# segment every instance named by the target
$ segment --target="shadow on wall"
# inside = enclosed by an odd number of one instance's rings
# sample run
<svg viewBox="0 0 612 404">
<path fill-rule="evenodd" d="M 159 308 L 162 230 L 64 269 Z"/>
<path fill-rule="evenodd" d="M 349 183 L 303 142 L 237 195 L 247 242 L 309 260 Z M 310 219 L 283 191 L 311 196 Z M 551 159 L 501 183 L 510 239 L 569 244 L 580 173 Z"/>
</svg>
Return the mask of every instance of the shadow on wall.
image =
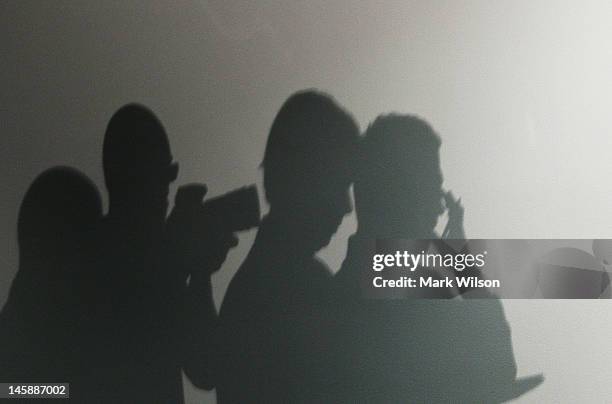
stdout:
<svg viewBox="0 0 612 404">
<path fill-rule="evenodd" d="M 422 401 L 499 402 L 515 398 L 542 382 L 541 375 L 517 380 L 510 331 L 499 299 L 469 300 L 469 290 L 442 290 L 437 300 L 374 301 L 362 298 L 358 266 L 372 240 L 381 238 L 440 239 L 434 230 L 440 216 L 447 211 L 450 220 L 443 238 L 464 238 L 462 204 L 444 189 L 439 156 L 440 138 L 426 121 L 410 115 L 383 115 L 376 119 L 361 138 L 354 118 L 331 96 L 312 89 L 290 95 L 279 111 L 271 127 L 263 161 L 264 189 L 271 211 L 261 220 L 253 187 L 203 202 L 207 187 L 201 184 L 180 188 L 173 211 L 167 218 L 169 189 L 178 172 L 163 125 L 148 108 L 133 103 L 120 108 L 109 121 L 104 141 L 103 165 L 110 210 L 102 217 L 99 191 L 82 173 L 66 167 L 47 170 L 33 183 L 23 201 L 19 221 L 20 267 L 0 319 L 3 363 L 2 380 L 29 381 L 70 381 L 72 398 L 94 397 L 103 402 L 183 402 L 181 368 L 197 387 L 217 390 L 218 402 L 363 402 Z M 258 234 L 249 254 L 231 282 L 218 316 L 213 302 L 210 276 L 221 267 L 229 250 L 237 244 L 236 232 L 259 224 Z M 336 276 L 316 256 L 330 241 L 344 217 L 353 210 L 349 187 L 354 183 L 358 230 L 351 238 L 346 259 Z M 435 249 L 444 245 L 435 241 L 424 248 Z"/>
</svg>

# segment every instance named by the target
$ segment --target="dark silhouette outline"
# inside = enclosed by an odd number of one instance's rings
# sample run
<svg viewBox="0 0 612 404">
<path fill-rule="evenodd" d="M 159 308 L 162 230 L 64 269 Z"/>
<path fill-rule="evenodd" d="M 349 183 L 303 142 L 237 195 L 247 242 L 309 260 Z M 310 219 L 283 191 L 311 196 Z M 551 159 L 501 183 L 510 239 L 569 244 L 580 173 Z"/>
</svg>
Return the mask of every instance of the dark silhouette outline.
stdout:
<svg viewBox="0 0 612 404">
<path fill-rule="evenodd" d="M 219 403 L 278 402 L 325 402 L 326 373 L 321 367 L 328 348 L 323 315 L 332 297 L 332 277 L 325 265 L 315 258 L 315 253 L 328 244 L 344 217 L 352 210 L 349 192 L 359 131 L 354 119 L 329 96 L 313 89 L 293 94 L 282 106 L 271 127 L 263 161 L 264 187 L 271 210 L 263 220 L 251 251 L 229 286 L 220 313 L 222 344 L 219 349 L 217 395 Z"/>
<path fill-rule="evenodd" d="M 85 387 L 91 396 L 105 402 L 121 402 L 154 401 L 181 402 L 183 397 L 178 353 L 176 312 L 179 305 L 185 275 L 168 266 L 165 248 L 165 222 L 168 203 L 169 185 L 178 175 L 178 166 L 173 164 L 167 135 L 161 123 L 151 111 L 142 105 L 130 104 L 119 109 L 112 117 L 106 129 L 103 146 L 103 160 L 104 178 L 109 198 L 109 209 L 98 230 L 98 247 L 94 261 L 97 287 L 92 292 L 91 316 L 92 320 L 91 349 Z"/>
<path fill-rule="evenodd" d="M 230 231 L 215 228 L 194 229 L 180 212 L 173 212 L 171 222 L 166 221 L 169 187 L 178 175 L 178 164 L 172 162 L 168 137 L 159 119 L 145 106 L 129 103 L 114 114 L 107 127 L 103 149 L 103 165 L 106 186 L 109 194 L 109 210 L 99 229 L 96 281 L 97 287 L 93 293 L 91 347 L 86 387 L 91 395 L 102 402 L 164 402 L 183 403 L 182 366 L 190 367 L 196 359 L 210 361 L 208 357 L 217 316 L 213 303 L 209 276 L 222 265 L 228 250 L 238 242 Z M 204 186 L 200 198 L 207 192 Z"/>
<path fill-rule="evenodd" d="M 350 240 L 347 257 L 336 277 L 340 294 L 345 296 L 346 321 L 340 324 L 334 349 L 338 351 L 334 366 L 344 384 L 335 402 L 499 402 L 513 398 L 542 381 L 537 377 L 515 383 L 516 370 L 510 337 L 510 331 L 499 300 L 362 300 L 360 269 L 370 260 L 374 240 L 383 238 L 436 239 L 434 228 L 443 209 L 442 200 L 444 196 L 438 151 L 441 142 L 431 127 L 423 120 L 414 116 L 394 114 L 380 117 L 369 127 L 362 143 L 363 163 L 355 182 L 355 200 L 358 219 L 358 231 Z M 464 210 L 453 207 L 462 215 Z"/>
<path fill-rule="evenodd" d="M 102 217 L 99 191 L 86 176 L 69 167 L 56 167 L 41 174 L 30 187 L 20 209 L 18 230 L 21 263 L 7 302 L 0 316 L 1 381 L 71 381 L 71 396 L 78 401 L 111 402 L 183 402 L 181 368 L 198 388 L 217 389 L 219 402 L 302 402 L 439 401 L 498 402 L 517 397 L 542 382 L 540 376 L 517 380 L 509 329 L 499 300 L 458 300 L 363 301 L 358 267 L 371 256 L 372 241 L 380 238 L 433 239 L 425 248 L 445 248 L 433 230 L 446 208 L 450 219 L 442 237 L 464 239 L 462 204 L 449 192 L 443 191 L 439 157 L 440 139 L 426 121 L 409 115 L 381 115 L 369 128 L 360 143 L 357 122 L 330 96 L 312 89 L 293 94 L 281 107 L 271 128 L 263 161 L 264 185 L 270 210 L 262 223 L 250 253 L 232 281 L 218 317 L 212 297 L 211 274 L 218 270 L 237 241 L 234 232 L 256 226 L 259 214 L 254 187 L 203 202 L 207 187 L 197 184 L 180 189 L 172 213 L 167 217 L 170 184 L 178 177 L 178 166 L 172 159 L 168 137 L 159 119 L 143 105 L 129 104 L 119 109 L 109 121 L 104 140 L 103 167 L 109 198 L 108 215 Z M 354 179 L 359 230 L 351 239 L 347 256 L 336 277 L 314 255 L 329 243 L 345 215 L 351 212 L 350 187 Z M 456 291 L 442 290 L 440 297 L 457 297 Z M 606 272 L 602 290 L 610 283 Z"/>
<path fill-rule="evenodd" d="M 1 358 L 0 379 L 4 382 L 78 382 L 81 368 L 83 354 L 86 349 L 86 325 L 89 320 L 85 299 L 87 295 L 89 271 L 86 260 L 93 246 L 93 233 L 102 216 L 101 196 L 93 182 L 82 173 L 72 168 L 62 166 L 46 170 L 36 178 L 27 191 L 20 207 L 18 219 L 19 268 L 11 287 L 9 298 L 2 311 L 0 322 Z M 79 397 L 79 388 L 71 390 L 72 397 Z"/>
</svg>

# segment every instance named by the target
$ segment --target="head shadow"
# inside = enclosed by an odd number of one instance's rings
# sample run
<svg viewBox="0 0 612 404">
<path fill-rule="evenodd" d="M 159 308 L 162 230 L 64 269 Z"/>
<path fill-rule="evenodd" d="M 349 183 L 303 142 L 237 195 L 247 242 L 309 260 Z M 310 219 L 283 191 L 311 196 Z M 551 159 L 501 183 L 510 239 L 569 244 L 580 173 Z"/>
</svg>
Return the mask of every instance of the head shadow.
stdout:
<svg viewBox="0 0 612 404">
<path fill-rule="evenodd" d="M 285 101 L 275 118 L 269 133 L 262 165 L 265 194 L 270 206 L 270 216 L 285 228 L 289 237 L 299 237 L 304 247 L 315 252 L 327 245 L 344 217 L 353 210 L 349 190 L 352 182 L 359 130 L 354 118 L 329 95 L 315 90 L 306 90 L 295 93 Z"/>
<path fill-rule="evenodd" d="M 103 146 L 103 166 L 105 183 L 109 194 L 109 216 L 129 216 L 145 220 L 164 221 L 168 205 L 169 184 L 175 180 L 178 174 L 178 165 L 172 162 L 169 140 L 162 123 L 150 109 L 138 104 L 127 104 L 114 113 L 108 124 L 105 134 Z"/>
<path fill-rule="evenodd" d="M 411 115 L 390 114 L 380 116 L 369 126 L 361 143 L 361 162 L 354 186 L 356 208 L 359 230 L 375 237 L 396 238 L 434 238 L 433 233 L 439 217 L 444 212 L 442 184 L 443 180 L 440 166 L 439 149 L 442 141 L 428 123 L 422 119 Z"/>
<path fill-rule="evenodd" d="M 82 173 L 70 167 L 55 167 L 45 171 L 36 178 L 27 190 L 19 209 L 17 230 L 19 251 L 19 267 L 1 315 L 1 329 L 3 374 L 8 378 L 21 376 L 25 381 L 35 377 L 56 377 L 69 374 L 75 345 L 80 335 L 77 331 L 86 313 L 87 280 L 90 272 L 85 264 L 87 254 L 93 245 L 95 230 L 102 216 L 101 196 L 93 182 Z"/>
<path fill-rule="evenodd" d="M 19 209 L 17 230 L 20 261 L 20 270 L 40 270 L 47 271 L 53 266 L 60 267 L 67 257 L 76 252 L 82 242 L 84 234 L 91 234 L 100 219 L 102 210 L 101 198 L 97 188 L 89 178 L 79 171 L 70 167 L 60 166 L 46 170 L 35 179 L 28 189 Z"/>
</svg>

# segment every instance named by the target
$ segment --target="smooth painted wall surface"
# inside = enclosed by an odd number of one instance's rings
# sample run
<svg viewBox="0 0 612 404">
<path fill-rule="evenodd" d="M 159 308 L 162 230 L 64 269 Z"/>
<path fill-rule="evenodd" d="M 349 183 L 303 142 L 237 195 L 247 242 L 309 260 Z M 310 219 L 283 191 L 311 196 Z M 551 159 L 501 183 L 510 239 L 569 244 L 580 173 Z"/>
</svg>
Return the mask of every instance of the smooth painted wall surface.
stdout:
<svg viewBox="0 0 612 404">
<path fill-rule="evenodd" d="M 112 1 L 52 2 L 7 0 L 0 3 L 0 84 L 0 130 L 3 138 L 0 153 L 0 303 L 4 302 L 17 266 L 16 222 L 18 206 L 29 183 L 44 169 L 57 164 L 73 165 L 88 174 L 103 191 L 101 153 L 104 130 L 110 115 L 124 103 L 138 101 L 153 108 L 167 128 L 175 160 L 180 163 L 179 183 L 206 181 L 212 196 L 253 181 L 261 184 L 259 167 L 269 126 L 284 99 L 298 89 L 316 87 L 330 92 L 355 115 L 363 129 L 378 113 L 394 111 L 416 113 L 427 119 L 442 137 L 442 164 L 446 187 L 463 198 L 468 238 L 612 238 L 612 196 L 608 182 L 612 169 L 612 117 L 608 111 L 612 102 L 612 27 L 609 23 L 612 4 L 602 1 L 575 2 L 565 1 L 312 1 L 295 3 L 278 1 Z M 546 382 L 520 402 L 601 402 L 612 395 L 612 349 L 612 301 L 504 301 L 521 375 L 544 372 Z M 216 302 L 221 303 L 226 286 L 247 252 L 254 234 L 242 234 L 240 244 L 214 279 Z M 344 222 L 337 237 L 321 256 L 337 270 L 344 256 L 346 239 L 356 229 L 353 217 Z M 187 387 L 187 402 L 214 402 L 214 395 Z"/>
</svg>

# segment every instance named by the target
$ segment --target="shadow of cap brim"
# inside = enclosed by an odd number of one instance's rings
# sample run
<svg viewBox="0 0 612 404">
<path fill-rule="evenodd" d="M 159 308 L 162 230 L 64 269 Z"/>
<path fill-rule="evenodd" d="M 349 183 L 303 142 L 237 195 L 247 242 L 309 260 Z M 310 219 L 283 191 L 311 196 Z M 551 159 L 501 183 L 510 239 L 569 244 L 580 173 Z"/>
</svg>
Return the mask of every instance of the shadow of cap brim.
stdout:
<svg viewBox="0 0 612 404">
<path fill-rule="evenodd" d="M 539 374 L 520 378 L 517 379 L 506 388 L 501 391 L 498 391 L 499 395 L 497 395 L 498 402 L 504 402 L 512 400 L 517 398 L 540 385 L 544 380 L 543 374 Z"/>
</svg>

